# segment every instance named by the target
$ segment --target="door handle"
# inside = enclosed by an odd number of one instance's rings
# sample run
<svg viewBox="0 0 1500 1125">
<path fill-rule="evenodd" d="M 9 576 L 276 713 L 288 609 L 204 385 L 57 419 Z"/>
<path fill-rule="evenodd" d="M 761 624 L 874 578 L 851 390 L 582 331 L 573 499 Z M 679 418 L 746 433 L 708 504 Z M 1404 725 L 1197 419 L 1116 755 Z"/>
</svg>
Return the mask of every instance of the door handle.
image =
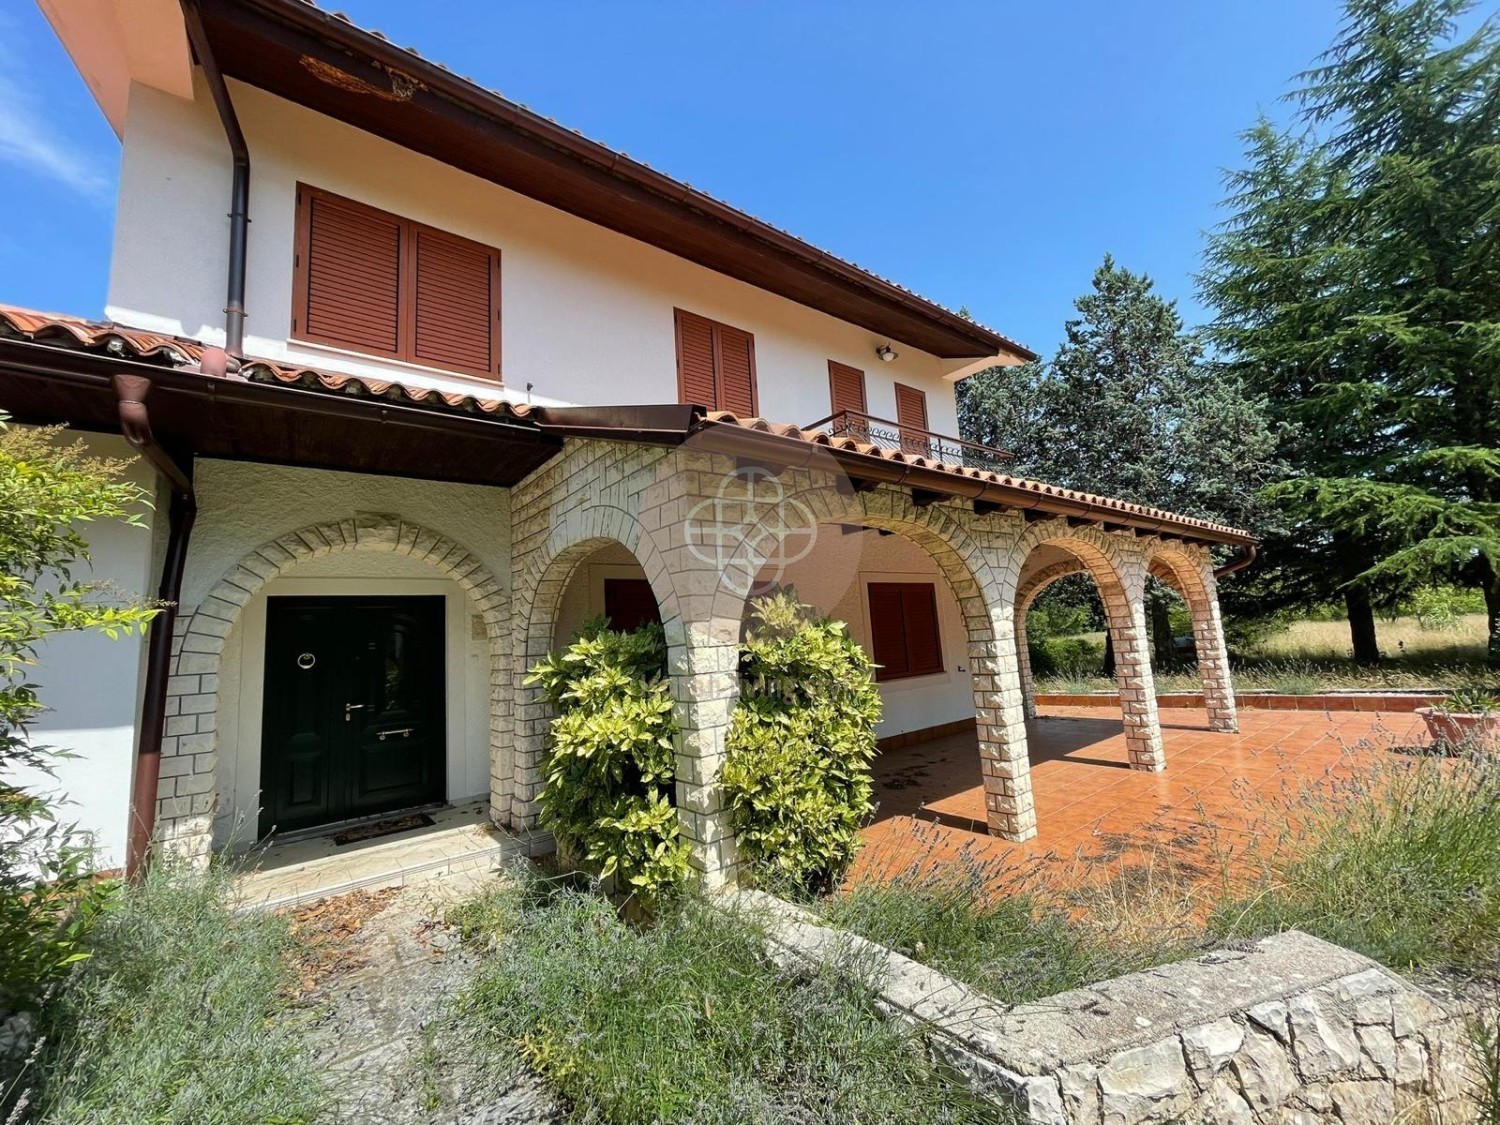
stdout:
<svg viewBox="0 0 1500 1125">
<path fill-rule="evenodd" d="M 400 736 L 407 737 L 414 733 L 415 728 L 407 727 L 384 731 L 378 733 L 377 738 L 382 741 L 390 737 Z"/>
<path fill-rule="evenodd" d="M 353 703 L 346 703 L 344 706 L 344 717 L 346 722 L 352 721 L 352 711 L 365 708 L 365 704 Z"/>
</svg>

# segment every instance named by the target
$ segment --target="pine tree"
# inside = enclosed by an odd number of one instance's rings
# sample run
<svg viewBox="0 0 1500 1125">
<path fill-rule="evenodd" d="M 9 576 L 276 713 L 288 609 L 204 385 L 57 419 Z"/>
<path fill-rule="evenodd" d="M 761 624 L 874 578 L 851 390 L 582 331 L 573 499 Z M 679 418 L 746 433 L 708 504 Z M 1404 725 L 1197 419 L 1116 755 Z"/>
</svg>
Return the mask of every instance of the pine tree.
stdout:
<svg viewBox="0 0 1500 1125">
<path fill-rule="evenodd" d="M 1283 473 L 1273 454 L 1279 440 L 1263 400 L 1248 394 L 1238 376 L 1205 363 L 1200 342 L 1186 330 L 1174 303 L 1157 294 L 1150 278 L 1119 266 L 1106 254 L 1089 291 L 1074 302 L 1079 315 L 1065 324 L 1066 339 L 1050 363 L 986 370 L 960 384 L 960 424 L 964 437 L 1015 451 L 1015 472 L 1054 483 L 1245 527 L 1258 528 L 1263 521 L 1262 489 Z M 1152 600 L 1159 661 L 1171 659 L 1171 630 L 1165 623 L 1168 601 L 1158 590 Z"/>
<path fill-rule="evenodd" d="M 1341 36 L 1294 94 L 1302 109 L 1295 131 L 1279 133 L 1263 121 L 1246 134 L 1247 168 L 1229 176 L 1231 217 L 1211 239 L 1202 286 L 1217 315 L 1211 334 L 1229 368 L 1271 399 L 1298 435 L 1285 448 L 1298 474 L 1271 490 L 1292 531 L 1278 561 L 1293 586 L 1346 598 L 1356 658 L 1377 659 L 1371 603 L 1435 580 L 1461 580 L 1483 588 L 1488 612 L 1490 659 L 1500 665 L 1500 362 L 1500 36 L 1492 19 L 1462 38 L 1455 30 L 1472 6 L 1462 0 L 1348 0 Z"/>
</svg>

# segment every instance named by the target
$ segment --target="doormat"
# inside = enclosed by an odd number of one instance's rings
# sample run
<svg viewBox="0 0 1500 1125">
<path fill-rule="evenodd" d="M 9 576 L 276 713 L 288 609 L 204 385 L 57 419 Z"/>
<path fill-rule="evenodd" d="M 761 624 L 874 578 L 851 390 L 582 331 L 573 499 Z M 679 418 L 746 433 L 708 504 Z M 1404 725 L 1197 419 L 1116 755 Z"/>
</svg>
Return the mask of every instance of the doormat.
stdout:
<svg viewBox="0 0 1500 1125">
<path fill-rule="evenodd" d="M 333 835 L 332 840 L 335 846 L 341 846 L 423 827 L 431 826 L 436 823 L 431 817 L 424 814 L 411 814 L 355 827 Z"/>
</svg>

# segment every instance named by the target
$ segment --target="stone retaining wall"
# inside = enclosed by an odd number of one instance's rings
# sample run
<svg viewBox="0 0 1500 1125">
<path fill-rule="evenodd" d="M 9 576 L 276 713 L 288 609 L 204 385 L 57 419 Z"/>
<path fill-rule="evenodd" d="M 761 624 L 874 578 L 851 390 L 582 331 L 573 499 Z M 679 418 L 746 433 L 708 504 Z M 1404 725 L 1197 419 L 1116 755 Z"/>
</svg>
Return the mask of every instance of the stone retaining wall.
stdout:
<svg viewBox="0 0 1500 1125">
<path fill-rule="evenodd" d="M 931 1046 L 969 1077 L 975 1090 L 993 1101 L 1018 1105 L 1038 1125 L 1117 1125 L 1177 1121 L 1241 1125 L 1293 1122 L 1387 1125 L 1412 1103 L 1425 1102 L 1446 1123 L 1475 1120 L 1464 1016 L 1367 958 L 1295 930 L 1265 939 L 1243 950 L 1222 951 L 1009 1008 L 956 980 L 864 939 L 823 926 L 806 912 L 758 892 L 741 892 L 737 899 L 768 916 L 774 953 L 784 960 L 836 963 L 869 981 L 890 1011 L 929 1029 Z"/>
</svg>

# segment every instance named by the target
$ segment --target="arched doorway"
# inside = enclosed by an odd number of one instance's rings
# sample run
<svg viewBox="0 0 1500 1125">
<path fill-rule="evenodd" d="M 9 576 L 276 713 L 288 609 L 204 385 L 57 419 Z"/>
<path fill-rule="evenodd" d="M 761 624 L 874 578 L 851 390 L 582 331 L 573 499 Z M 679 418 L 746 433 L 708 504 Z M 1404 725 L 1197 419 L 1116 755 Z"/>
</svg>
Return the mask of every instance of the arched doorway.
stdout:
<svg viewBox="0 0 1500 1125">
<path fill-rule="evenodd" d="M 358 512 L 354 518 L 306 526 L 248 551 L 177 624 L 158 806 L 158 837 L 174 852 L 203 860 L 214 846 L 241 847 L 259 835 L 267 775 L 262 750 L 268 731 L 265 717 L 299 709 L 339 710 L 304 717 L 326 737 L 320 746 L 303 739 L 304 760 L 279 763 L 291 797 L 307 811 L 298 828 L 381 813 L 408 801 L 478 796 L 485 792 L 508 681 L 506 593 L 489 569 L 461 545 L 420 525 L 392 516 Z M 315 601 L 346 622 L 354 599 L 390 615 L 390 636 L 364 638 L 377 646 L 366 667 L 370 700 L 331 680 L 299 702 L 267 693 L 268 641 L 273 598 Z M 351 632 L 313 625 L 283 653 L 292 672 L 311 684 L 334 668 L 349 671 Z M 422 690 L 433 693 L 419 724 L 374 697 L 387 687 L 397 688 L 401 707 L 424 675 Z M 396 751 L 418 749 L 425 755 L 417 772 Z M 347 562 L 357 552 L 363 561 L 388 556 L 367 573 Z M 331 792 L 335 784 L 360 790 L 352 799 Z M 411 617 L 424 598 L 425 626 Z M 361 789 L 352 773 L 366 769 Z M 415 635 L 427 629 L 419 651 Z"/>
</svg>

